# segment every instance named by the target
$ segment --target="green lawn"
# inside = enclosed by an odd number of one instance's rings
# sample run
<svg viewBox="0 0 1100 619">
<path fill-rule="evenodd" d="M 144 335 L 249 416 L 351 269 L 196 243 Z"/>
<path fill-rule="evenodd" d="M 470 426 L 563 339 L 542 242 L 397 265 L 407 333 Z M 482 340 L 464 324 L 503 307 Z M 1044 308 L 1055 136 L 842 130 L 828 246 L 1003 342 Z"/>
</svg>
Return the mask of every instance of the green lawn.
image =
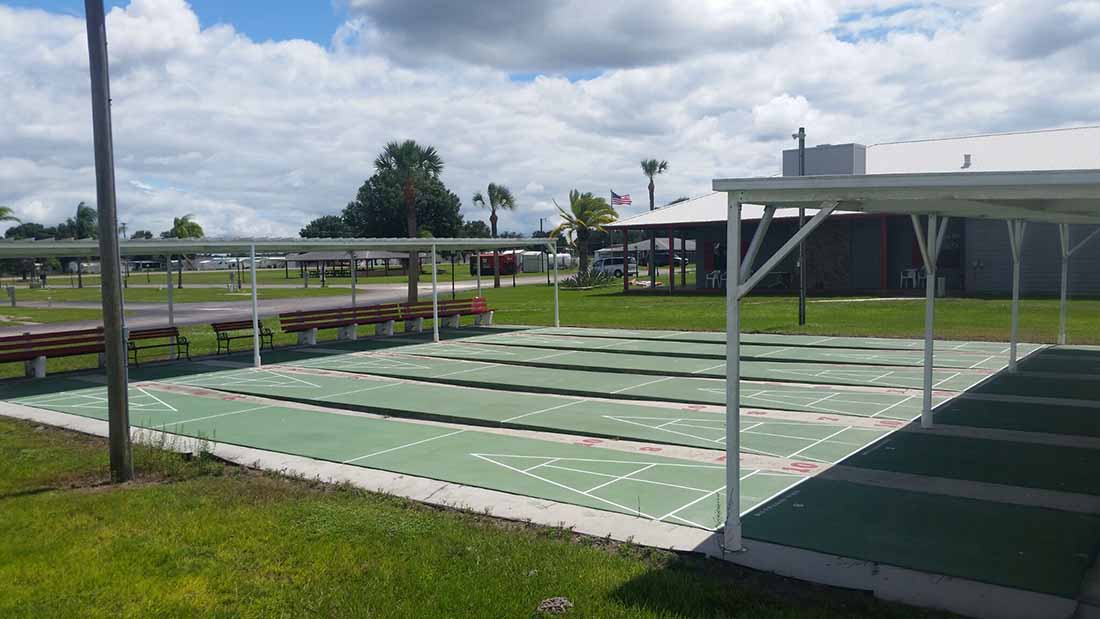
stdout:
<svg viewBox="0 0 1100 619">
<path fill-rule="evenodd" d="M 533 617 L 540 600 L 563 595 L 576 605 L 566 616 L 597 618 L 764 618 L 921 617 L 946 616 L 879 602 L 859 593 L 817 587 L 728 566 L 715 561 L 575 536 L 568 531 L 500 521 L 486 516 L 441 510 L 365 491 L 241 470 L 201 456 L 188 462 L 172 453 L 145 448 L 135 450 L 138 481 L 118 486 L 108 486 L 104 440 L 0 418 L 0 475 L 0 592 L 0 616 L 81 617 Z"/>
<path fill-rule="evenodd" d="M 925 304 L 923 299 L 848 302 L 831 299 L 810 299 L 807 308 L 807 325 L 797 326 L 797 297 L 751 296 L 742 301 L 742 330 L 746 332 L 801 333 L 807 334 L 923 338 Z M 560 316 L 562 325 L 691 330 L 725 330 L 725 298 L 720 295 L 670 295 L 648 291 L 623 295 L 619 286 L 586 291 L 560 290 Z M 1010 301 L 1006 299 L 948 299 L 936 301 L 935 337 L 942 339 L 1007 341 L 1010 333 Z M 491 306 L 498 310 L 497 323 L 553 325 L 552 291 L 542 286 L 527 286 L 514 289 L 487 290 L 485 294 Z M 1058 299 L 1026 299 L 1020 301 L 1020 337 L 1022 341 L 1052 343 L 1056 340 L 1058 320 Z M 1100 300 L 1087 299 L 1069 301 L 1068 333 L 1071 344 L 1100 344 Z"/>
<path fill-rule="evenodd" d="M 256 272 L 259 285 L 291 285 L 300 287 L 304 284 L 300 271 L 294 268 L 287 272 L 282 269 L 261 269 Z M 184 271 L 183 280 L 185 288 L 189 284 L 229 284 L 230 270 L 215 271 Z M 382 283 L 404 283 L 408 279 L 397 269 L 390 269 L 387 276 L 385 269 L 377 268 L 366 274 L 361 271 L 358 277 L 359 284 Z M 164 272 L 136 272 L 129 275 L 128 282 L 132 285 L 163 285 L 167 282 Z M 63 275 L 51 275 L 48 279 L 49 286 L 54 289 L 68 289 L 76 286 L 77 280 L 75 276 Z M 470 274 L 468 266 L 460 262 L 455 264 L 455 281 L 468 281 L 476 279 L 476 275 Z M 441 282 L 451 282 L 451 265 L 448 261 L 438 263 L 437 279 Z M 351 285 L 351 276 L 338 277 L 328 276 L 325 283 L 335 285 Z M 83 277 L 84 285 L 90 287 L 100 286 L 100 276 L 88 274 Z M 15 278 L 4 278 L 0 283 L 25 288 L 30 284 Z M 310 288 L 319 287 L 320 281 L 314 270 L 309 279 Z M 430 282 L 430 267 L 426 266 L 421 275 L 421 281 Z M 559 278 L 575 273 L 575 269 L 561 269 Z M 245 269 L 242 280 L 246 285 L 251 281 L 249 272 Z M 502 283 L 511 283 L 512 275 L 502 275 Z M 493 278 L 491 274 L 484 274 L 482 280 L 491 282 Z M 537 273 L 518 273 L 517 277 L 540 275 Z M 174 272 L 173 282 L 177 277 Z"/>
<path fill-rule="evenodd" d="M 56 323 L 89 320 L 100 320 L 102 311 L 93 309 L 52 308 L 0 307 L 0 327 L 12 327 L 16 326 L 49 323 Z"/>
</svg>

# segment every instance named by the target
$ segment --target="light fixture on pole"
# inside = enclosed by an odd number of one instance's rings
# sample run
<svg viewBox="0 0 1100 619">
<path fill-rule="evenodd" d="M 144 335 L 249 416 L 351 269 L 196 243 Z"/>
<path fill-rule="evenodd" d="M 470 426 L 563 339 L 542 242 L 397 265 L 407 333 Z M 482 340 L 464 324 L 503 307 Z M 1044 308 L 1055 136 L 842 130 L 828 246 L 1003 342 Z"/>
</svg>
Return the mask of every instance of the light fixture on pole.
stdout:
<svg viewBox="0 0 1100 619">
<path fill-rule="evenodd" d="M 805 263 L 806 259 L 804 242 L 800 242 L 798 250 L 799 289 L 798 324 L 801 326 L 806 324 L 806 272 Z M 798 140 L 798 176 L 805 176 L 805 144 L 806 132 L 804 127 L 800 127 L 797 133 L 792 134 L 792 138 Z M 799 207 L 798 226 L 800 230 L 805 225 L 805 207 Z"/>
</svg>

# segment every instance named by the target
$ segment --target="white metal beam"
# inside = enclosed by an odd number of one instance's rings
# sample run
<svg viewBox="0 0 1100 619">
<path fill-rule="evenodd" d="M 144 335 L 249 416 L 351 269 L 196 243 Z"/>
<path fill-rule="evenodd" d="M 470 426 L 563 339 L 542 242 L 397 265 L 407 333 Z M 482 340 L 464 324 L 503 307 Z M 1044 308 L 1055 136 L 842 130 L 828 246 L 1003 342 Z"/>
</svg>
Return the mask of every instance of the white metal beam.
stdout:
<svg viewBox="0 0 1100 619">
<path fill-rule="evenodd" d="M 1074 246 L 1070 247 L 1070 233 L 1069 224 L 1059 224 L 1059 235 L 1061 247 L 1061 276 L 1058 337 L 1057 343 L 1061 345 L 1067 344 L 1068 285 L 1068 270 L 1070 258 L 1085 245 L 1100 234 L 1100 226 L 1095 229 L 1083 239 Z"/>
<path fill-rule="evenodd" d="M 933 213 L 928 215 L 927 234 L 922 231 L 919 218 L 916 214 L 911 216 L 921 253 L 925 265 L 926 291 L 923 374 L 923 394 L 921 414 L 921 424 L 923 428 L 931 428 L 934 424 L 932 412 L 933 406 L 932 396 L 934 361 L 934 335 L 935 293 L 937 274 L 937 262 L 939 251 L 939 244 L 942 240 L 947 221 L 945 217 L 942 225 L 937 225 L 937 215 Z"/>
<path fill-rule="evenodd" d="M 553 282 L 554 292 L 554 323 L 555 327 L 560 327 L 559 300 L 558 275 L 558 258 L 556 254 L 556 242 L 550 246 L 554 248 L 553 270 L 554 272 Z M 625 256 L 624 258 L 624 265 L 625 263 Z"/>
<path fill-rule="evenodd" d="M 1011 310 L 1011 321 L 1008 371 L 1013 371 L 1017 369 L 1019 317 L 1020 272 L 1023 244 L 1027 226 L 1027 221 L 1010 220 L 1006 222 L 1009 232 L 1013 266 L 1013 282 Z"/>
<path fill-rule="evenodd" d="M 433 321 L 433 342 L 437 343 L 440 341 L 439 330 L 438 296 L 437 277 L 437 263 L 436 248 L 433 244 L 431 248 L 432 287 Z"/>
<path fill-rule="evenodd" d="M 251 299 L 252 320 L 253 332 L 253 364 L 255 368 L 261 367 L 260 343 L 257 291 L 255 246 L 253 244 L 250 248 Z"/>
<path fill-rule="evenodd" d="M 776 209 L 774 206 L 766 206 L 743 260 L 740 269 L 740 277 L 739 282 L 744 283 L 750 274 L 757 255 L 773 219 Z"/>
<path fill-rule="evenodd" d="M 167 297 L 168 323 L 170 327 L 175 325 L 174 316 L 174 307 L 172 274 L 171 265 L 171 255 L 166 256 L 165 270 L 166 272 Z M 170 359 L 176 359 L 178 355 L 177 347 L 174 338 L 170 351 Z"/>
<path fill-rule="evenodd" d="M 725 453 L 726 463 L 726 518 L 723 533 L 723 548 L 727 551 L 740 551 L 742 547 L 742 536 L 740 516 L 739 393 L 740 367 L 739 363 L 740 345 L 740 294 L 736 279 L 727 276 L 726 303 L 726 430 Z M 727 241 L 727 274 L 739 274 L 741 267 L 741 201 L 732 191 L 728 194 Z"/>
<path fill-rule="evenodd" d="M 738 298 L 744 297 L 785 258 L 797 247 L 799 243 L 823 223 L 828 216 L 836 209 L 838 202 L 823 202 L 818 212 L 800 229 L 770 258 L 754 273 L 750 275 L 744 283 L 737 287 L 735 278 L 730 277 L 730 272 L 727 272 L 727 287 L 733 285 L 738 288 Z M 732 271 L 733 274 L 740 274 L 740 245 L 727 248 L 727 254 L 731 252 L 738 254 L 738 271 Z"/>
</svg>

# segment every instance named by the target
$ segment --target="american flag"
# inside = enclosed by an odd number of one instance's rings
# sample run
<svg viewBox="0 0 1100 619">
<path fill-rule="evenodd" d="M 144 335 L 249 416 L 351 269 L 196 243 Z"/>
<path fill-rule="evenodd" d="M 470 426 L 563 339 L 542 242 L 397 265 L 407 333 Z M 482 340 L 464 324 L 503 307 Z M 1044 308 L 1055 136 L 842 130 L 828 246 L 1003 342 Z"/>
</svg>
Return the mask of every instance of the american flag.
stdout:
<svg viewBox="0 0 1100 619">
<path fill-rule="evenodd" d="M 629 194 L 621 195 L 614 193 L 616 192 L 611 191 L 611 201 L 612 205 L 631 205 L 632 201 Z"/>
</svg>

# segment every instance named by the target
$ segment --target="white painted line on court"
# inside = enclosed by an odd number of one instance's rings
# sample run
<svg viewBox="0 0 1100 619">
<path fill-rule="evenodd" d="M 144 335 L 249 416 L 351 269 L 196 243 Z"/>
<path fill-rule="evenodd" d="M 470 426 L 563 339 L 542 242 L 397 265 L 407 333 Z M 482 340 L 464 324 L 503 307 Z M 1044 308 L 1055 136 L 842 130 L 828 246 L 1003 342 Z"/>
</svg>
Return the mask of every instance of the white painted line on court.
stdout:
<svg viewBox="0 0 1100 619">
<path fill-rule="evenodd" d="M 176 408 L 165 402 L 161 399 L 142 388 L 137 388 L 138 391 L 149 397 L 153 399 L 173 412 L 179 412 Z"/>
<path fill-rule="evenodd" d="M 502 420 L 501 422 L 505 423 L 530 416 L 544 413 L 589 401 L 586 399 L 580 399 L 555 406 L 534 411 Z"/>
<path fill-rule="evenodd" d="M 614 483 L 628 479 L 634 475 L 645 471 L 651 469 L 657 465 L 655 464 L 650 464 L 635 470 L 625 475 L 619 476 L 606 475 L 612 479 L 589 489 L 586 492 L 590 493 Z M 644 480 L 635 480 L 638 481 L 646 481 Z M 598 475 L 604 475 L 602 474 L 597 474 Z"/>
<path fill-rule="evenodd" d="M 638 384 L 611 391 L 610 394 L 618 394 L 629 390 L 643 387 L 655 384 L 675 378 L 671 376 L 667 376 L 661 378 L 648 381 Z"/>
<path fill-rule="evenodd" d="M 460 430 L 448 433 L 391 448 L 374 452 L 358 457 L 343 461 L 343 465 L 360 460 L 392 452 L 444 438 L 467 432 L 469 430 Z"/>
<path fill-rule="evenodd" d="M 217 414 L 196 418 L 169 422 L 156 427 L 161 430 L 170 427 L 177 427 L 185 424 L 217 418 L 240 414 L 274 407 L 277 405 L 265 405 L 261 406 L 248 408 L 241 410 Z"/>
<path fill-rule="evenodd" d="M 810 445 L 791 454 L 789 457 L 793 458 L 801 453 L 818 445 L 850 429 L 850 427 L 846 426 L 840 430 L 814 442 Z"/>
</svg>

